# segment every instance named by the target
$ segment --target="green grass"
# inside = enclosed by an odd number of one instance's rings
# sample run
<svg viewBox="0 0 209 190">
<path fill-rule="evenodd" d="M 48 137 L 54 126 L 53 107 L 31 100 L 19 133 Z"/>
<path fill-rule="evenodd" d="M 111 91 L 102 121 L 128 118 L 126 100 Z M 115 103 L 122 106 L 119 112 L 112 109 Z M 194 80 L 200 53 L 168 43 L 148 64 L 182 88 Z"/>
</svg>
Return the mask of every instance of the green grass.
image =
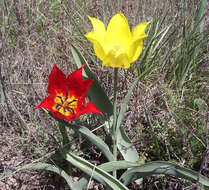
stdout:
<svg viewBox="0 0 209 190">
<path fill-rule="evenodd" d="M 208 171 L 202 163 L 209 160 L 205 153 L 209 145 L 208 132 L 208 122 L 209 90 L 208 81 L 209 67 L 208 63 L 209 59 L 208 49 L 209 39 L 209 29 L 207 21 L 209 16 L 206 11 L 207 1 L 196 2 L 159 0 L 149 1 L 126 0 L 116 1 L 80 1 L 54 0 L 34 2 L 25 0 L 21 1 L 1 0 L 0 5 L 0 24 L 1 28 L 0 35 L 0 54 L 1 78 L 0 109 L 1 127 L 5 132 L 0 135 L 0 139 L 14 137 L 13 142 L 7 140 L 4 145 L 10 150 L 21 153 L 24 159 L 29 159 L 31 162 L 51 152 L 61 145 L 62 141 L 57 124 L 52 118 L 47 117 L 43 111 L 34 109 L 47 94 L 46 90 L 48 77 L 52 67 L 55 63 L 67 73 L 73 71 L 76 67 L 70 51 L 70 44 L 75 45 L 82 53 L 110 98 L 113 96 L 112 69 L 103 67 L 100 62 L 95 56 L 90 43 L 85 39 L 84 34 L 92 29 L 87 16 L 94 16 L 108 23 L 110 17 L 120 11 L 126 15 L 130 25 L 134 26 L 140 22 L 152 20 L 147 32 L 149 36 L 145 41 L 143 53 L 139 59 L 132 66 L 129 70 L 119 70 L 119 84 L 120 90 L 119 97 L 121 101 L 127 90 L 138 75 L 151 66 L 154 67 L 135 88 L 129 105 L 128 112 L 124 122 L 125 128 L 129 136 L 136 145 L 140 155 L 146 155 L 146 160 L 170 160 L 184 165 L 201 172 L 209 177 Z M 87 122 L 92 131 L 99 120 L 93 116 L 87 121 L 86 117 L 82 117 L 82 122 Z M 2 158 L 10 157 L 24 161 L 7 152 L 2 152 Z M 81 141 L 77 136 L 76 147 L 78 152 L 82 152 Z M 100 130 L 94 133 L 104 137 L 104 131 Z M 181 181 L 183 188 L 189 185 Z M 6 162 L 0 169 L 7 166 Z M 163 183 L 170 183 L 165 179 Z M 74 123 L 80 123 L 77 119 Z M 145 109 L 148 113 L 146 118 Z M 90 159 L 94 159 L 93 154 Z"/>
</svg>

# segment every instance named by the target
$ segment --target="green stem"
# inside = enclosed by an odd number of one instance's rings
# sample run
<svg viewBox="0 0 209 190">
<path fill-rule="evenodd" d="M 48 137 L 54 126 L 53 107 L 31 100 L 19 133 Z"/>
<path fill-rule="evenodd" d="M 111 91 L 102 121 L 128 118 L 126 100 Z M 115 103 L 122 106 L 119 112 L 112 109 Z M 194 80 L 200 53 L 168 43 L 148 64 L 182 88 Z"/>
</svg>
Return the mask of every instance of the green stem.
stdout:
<svg viewBox="0 0 209 190">
<path fill-rule="evenodd" d="M 118 73 L 118 68 L 115 68 L 114 71 L 114 101 L 113 99 L 114 106 L 113 123 L 112 131 L 113 133 L 113 152 L 114 160 L 117 161 L 117 136 L 116 132 L 117 120 L 117 94 L 118 96 L 117 89 Z M 117 171 L 114 171 L 113 174 L 114 177 L 117 178 Z"/>
<path fill-rule="evenodd" d="M 63 146 L 64 148 L 66 145 L 65 151 L 67 151 L 68 153 L 69 149 L 68 143 L 69 145 L 70 143 L 70 141 L 67 133 L 67 129 L 65 123 L 63 121 L 59 121 L 58 124 L 59 129 L 62 136 L 62 140 Z M 65 170 L 68 174 L 68 175 L 72 176 L 72 165 L 68 162 L 67 162 Z"/>
<path fill-rule="evenodd" d="M 62 138 L 63 146 L 69 143 L 70 141 L 69 140 L 69 136 L 68 138 L 66 127 L 64 123 L 63 122 L 59 122 L 58 125 L 60 132 L 62 136 Z"/>
<path fill-rule="evenodd" d="M 121 0 L 117 0 L 117 11 L 120 12 L 121 10 Z"/>
</svg>

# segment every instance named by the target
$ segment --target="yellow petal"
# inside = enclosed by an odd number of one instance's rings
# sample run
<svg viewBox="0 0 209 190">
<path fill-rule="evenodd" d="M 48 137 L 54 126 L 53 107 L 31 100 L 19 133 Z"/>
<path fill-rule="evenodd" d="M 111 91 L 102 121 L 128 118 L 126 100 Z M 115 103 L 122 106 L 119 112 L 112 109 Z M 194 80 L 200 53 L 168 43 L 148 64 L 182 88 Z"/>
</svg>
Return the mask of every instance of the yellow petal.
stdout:
<svg viewBox="0 0 209 190">
<path fill-rule="evenodd" d="M 147 37 L 147 34 L 145 32 L 147 25 L 151 22 L 143 22 L 145 23 L 141 23 L 134 27 L 132 31 L 132 34 L 134 41 L 139 39 L 143 39 Z"/>
<path fill-rule="evenodd" d="M 85 37 L 91 42 L 94 43 L 96 40 L 97 42 L 97 40 L 96 36 L 94 32 L 90 32 L 86 34 L 85 33 Z"/>
<path fill-rule="evenodd" d="M 128 69 L 126 68 L 130 68 L 130 62 L 128 57 L 127 54 L 122 54 L 118 56 L 117 59 L 118 64 L 119 62 L 118 67 Z"/>
<path fill-rule="evenodd" d="M 129 68 L 130 66 L 130 62 L 126 53 L 123 53 L 119 55 L 116 58 L 116 52 L 114 50 L 110 50 L 112 51 L 109 51 L 107 56 L 105 58 L 103 62 L 104 67 L 105 66 L 108 66 L 120 68 Z"/>
<path fill-rule="evenodd" d="M 145 32 L 147 25 L 151 22 L 143 22 L 145 23 L 141 23 L 134 27 L 132 31 L 132 37 L 133 35 L 132 43 L 129 48 L 128 52 L 128 56 L 131 61 L 131 63 L 137 60 L 141 53 L 143 48 L 143 39 L 147 37 L 147 34 Z"/>
<path fill-rule="evenodd" d="M 107 30 L 105 38 L 105 45 L 111 47 L 109 46 L 113 46 L 117 45 L 121 47 L 125 50 L 129 45 L 131 41 L 131 32 L 129 27 L 128 22 L 126 18 L 123 14 L 115 14 L 111 19 L 107 27 Z"/>
<path fill-rule="evenodd" d="M 134 42 L 133 43 L 130 47 L 129 49 L 129 53 L 128 56 L 131 62 L 131 63 L 137 60 L 141 53 L 143 48 L 143 40 L 139 39 L 140 40 L 137 40 Z"/>
<path fill-rule="evenodd" d="M 103 60 L 105 56 L 105 54 L 104 50 L 102 46 L 103 43 L 104 45 L 104 39 L 106 31 L 105 30 L 105 26 L 103 22 L 98 19 L 92 17 L 88 17 L 90 20 L 92 24 L 93 28 L 93 32 L 90 32 L 85 35 L 86 38 L 93 43 L 93 46 L 95 53 L 99 59 Z"/>
<path fill-rule="evenodd" d="M 94 50 L 96 55 L 99 59 L 104 60 L 105 56 L 105 53 L 103 48 L 101 44 L 97 42 L 96 41 L 93 45 Z"/>
<path fill-rule="evenodd" d="M 103 60 L 105 56 L 105 52 L 103 48 L 102 43 L 101 43 L 98 41 L 93 33 L 94 32 L 90 32 L 86 34 L 85 37 L 94 44 L 93 45 L 93 46 L 95 53 L 99 59 Z"/>
<path fill-rule="evenodd" d="M 104 39 L 105 35 L 106 32 L 104 23 L 98 19 L 92 17 L 88 17 L 92 24 L 93 28 L 93 32 L 90 32 L 85 35 L 89 40 L 93 43 L 94 40 L 98 41 L 100 43 L 104 43 Z"/>
</svg>

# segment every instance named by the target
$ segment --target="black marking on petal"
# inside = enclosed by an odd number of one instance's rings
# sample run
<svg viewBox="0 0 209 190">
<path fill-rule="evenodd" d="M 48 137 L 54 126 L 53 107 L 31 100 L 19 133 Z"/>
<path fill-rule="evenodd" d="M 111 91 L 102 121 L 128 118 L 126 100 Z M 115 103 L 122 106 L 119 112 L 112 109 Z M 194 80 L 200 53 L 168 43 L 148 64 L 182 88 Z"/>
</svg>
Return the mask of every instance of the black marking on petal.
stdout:
<svg viewBox="0 0 209 190">
<path fill-rule="evenodd" d="M 70 107 L 67 107 L 65 108 L 73 114 L 75 114 L 75 113 L 74 109 Z"/>
<path fill-rule="evenodd" d="M 66 90 L 66 96 L 64 102 L 67 101 L 69 94 L 67 88 Z"/>
<path fill-rule="evenodd" d="M 73 100 L 69 102 L 68 101 L 68 105 L 69 105 L 74 102 L 77 102 L 77 100 L 75 99 Z"/>
<path fill-rule="evenodd" d="M 62 105 L 58 104 L 55 105 L 57 106 L 55 106 L 58 111 L 61 109 Z"/>
</svg>

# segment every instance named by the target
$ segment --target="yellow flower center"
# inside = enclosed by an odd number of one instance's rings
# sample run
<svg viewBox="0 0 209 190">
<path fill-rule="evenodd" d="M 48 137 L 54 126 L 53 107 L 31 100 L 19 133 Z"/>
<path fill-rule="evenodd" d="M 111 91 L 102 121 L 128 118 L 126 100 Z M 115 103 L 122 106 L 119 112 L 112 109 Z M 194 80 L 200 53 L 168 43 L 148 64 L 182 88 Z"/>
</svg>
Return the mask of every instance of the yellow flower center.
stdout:
<svg viewBox="0 0 209 190">
<path fill-rule="evenodd" d="M 121 54 L 124 53 L 124 50 L 122 46 L 118 44 L 116 44 L 112 46 L 110 50 L 111 53 L 110 53 L 113 57 L 117 57 Z"/>
<path fill-rule="evenodd" d="M 119 44 L 115 44 L 114 47 L 114 48 L 116 51 L 120 49 L 120 45 Z"/>
<path fill-rule="evenodd" d="M 54 100 L 54 102 L 57 104 L 51 108 L 56 111 L 57 111 L 63 115 L 65 116 L 69 116 L 71 114 L 75 114 L 75 110 L 73 109 L 77 108 L 77 105 L 78 99 L 77 99 L 73 96 L 69 96 L 68 93 L 65 97 L 63 94 L 57 94 Z"/>
</svg>

